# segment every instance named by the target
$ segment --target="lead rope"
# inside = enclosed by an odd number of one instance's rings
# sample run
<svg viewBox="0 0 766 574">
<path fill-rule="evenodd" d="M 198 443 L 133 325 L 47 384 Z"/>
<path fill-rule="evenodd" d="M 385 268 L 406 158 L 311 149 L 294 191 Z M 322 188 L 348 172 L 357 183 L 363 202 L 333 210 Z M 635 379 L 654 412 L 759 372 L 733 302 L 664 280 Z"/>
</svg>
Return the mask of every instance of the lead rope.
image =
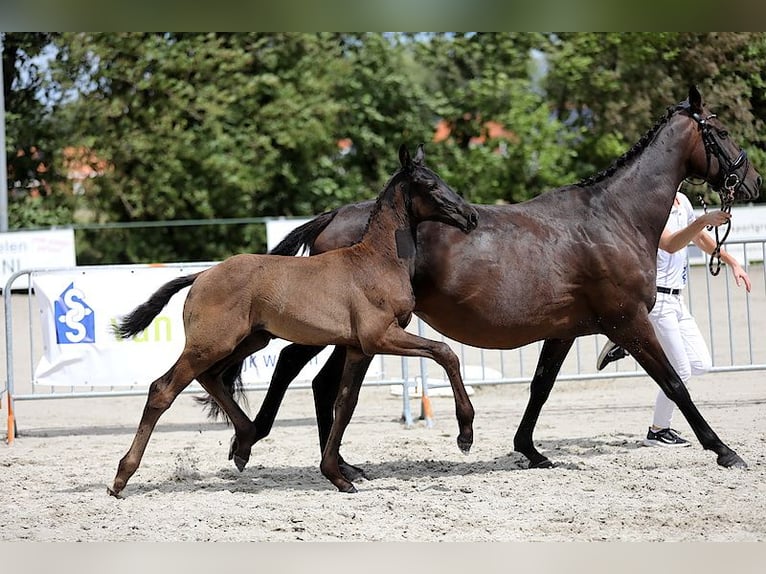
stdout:
<svg viewBox="0 0 766 574">
<path fill-rule="evenodd" d="M 709 262 L 709 268 L 711 275 L 716 276 L 720 273 L 721 265 L 721 256 L 720 251 L 729 234 L 731 226 L 730 218 L 726 223 L 726 229 L 721 238 L 719 235 L 719 226 L 707 226 L 707 231 L 714 230 L 715 238 L 716 242 L 716 246 L 711 254 Z M 732 202 L 728 201 L 722 202 L 721 210 L 727 213 L 731 213 Z M 702 195 L 698 194 L 698 199 L 702 205 L 705 215 L 707 212 L 707 205 Z"/>
</svg>

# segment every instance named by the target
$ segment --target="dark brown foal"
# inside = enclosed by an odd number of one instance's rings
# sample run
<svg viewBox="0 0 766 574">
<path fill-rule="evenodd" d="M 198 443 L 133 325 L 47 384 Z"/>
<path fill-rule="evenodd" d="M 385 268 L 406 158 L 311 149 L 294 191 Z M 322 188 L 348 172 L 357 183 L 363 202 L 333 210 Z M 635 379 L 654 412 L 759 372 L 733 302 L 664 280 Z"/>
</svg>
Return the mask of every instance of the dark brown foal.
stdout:
<svg viewBox="0 0 766 574">
<path fill-rule="evenodd" d="M 341 491 L 352 492 L 356 489 L 341 473 L 337 459 L 341 437 L 352 416 L 364 372 L 375 353 L 432 358 L 445 369 L 454 392 L 459 431 L 458 446 L 466 453 L 473 442 L 473 409 L 460 376 L 458 359 L 446 344 L 421 338 L 404 330 L 411 318 L 415 300 L 410 280 L 414 269 L 416 225 L 425 220 L 442 221 L 467 233 L 477 226 L 476 211 L 459 197 L 438 175 L 424 165 L 422 145 L 413 160 L 404 146 L 399 149 L 401 169 L 395 173 L 379 196 L 360 242 L 315 258 L 238 254 L 203 272 L 173 280 L 162 287 L 120 323 L 117 334 L 128 338 L 146 328 L 174 294 L 184 287 L 191 285 L 183 311 L 186 341 L 182 353 L 170 370 L 151 384 L 144 412 L 130 449 L 121 460 L 109 494 L 118 496 L 138 467 L 155 424 L 179 394 L 195 378 L 229 416 L 239 437 L 248 438 L 252 425 L 221 382 L 224 371 L 277 337 L 305 345 L 337 345 L 347 348 L 344 372 L 336 405 L 336 419 L 320 464 L 323 474 Z M 234 446 L 235 461 L 241 457 Z"/>
</svg>

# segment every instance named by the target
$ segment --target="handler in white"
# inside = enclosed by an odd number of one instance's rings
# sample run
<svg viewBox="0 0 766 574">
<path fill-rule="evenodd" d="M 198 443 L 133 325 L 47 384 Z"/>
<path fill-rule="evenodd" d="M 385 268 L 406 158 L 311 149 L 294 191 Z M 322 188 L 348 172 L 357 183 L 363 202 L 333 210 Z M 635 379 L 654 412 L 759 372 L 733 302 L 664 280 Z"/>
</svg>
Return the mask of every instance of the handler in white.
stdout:
<svg viewBox="0 0 766 574">
<path fill-rule="evenodd" d="M 705 227 L 722 225 L 731 218 L 731 214 L 718 210 L 696 218 L 688 198 L 679 191 L 660 239 L 657 260 L 657 296 L 655 305 L 649 316 L 658 340 L 669 360 L 684 384 L 694 375 L 704 374 L 713 366 L 710 353 L 694 318 L 689 312 L 682 295 L 687 282 L 687 259 L 686 248 L 691 241 L 708 254 L 712 253 L 716 245 L 712 237 L 704 231 Z M 643 444 L 649 446 L 685 447 L 691 444 L 670 427 L 675 404 L 660 390 L 657 396 L 652 425 Z M 751 289 L 750 279 L 736 259 L 722 249 L 720 258 L 731 270 L 737 286 L 744 285 L 748 293 Z M 609 363 L 627 356 L 627 352 L 609 340 L 600 353 L 597 363 L 598 370 L 602 369 Z"/>
</svg>

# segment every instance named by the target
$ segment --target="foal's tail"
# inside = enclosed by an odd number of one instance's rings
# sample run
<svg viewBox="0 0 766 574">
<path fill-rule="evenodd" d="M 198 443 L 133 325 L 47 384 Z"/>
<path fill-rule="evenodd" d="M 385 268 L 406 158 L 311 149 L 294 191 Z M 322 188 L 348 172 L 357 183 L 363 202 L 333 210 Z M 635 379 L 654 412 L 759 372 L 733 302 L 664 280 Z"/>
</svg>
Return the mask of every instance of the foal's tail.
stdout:
<svg viewBox="0 0 766 574">
<path fill-rule="evenodd" d="M 125 339 L 135 335 L 147 328 L 153 320 L 167 304 L 173 295 L 182 289 L 192 284 L 202 272 L 173 279 L 161 287 L 145 302 L 137 307 L 112 328 L 117 337 Z"/>
<path fill-rule="evenodd" d="M 332 221 L 338 213 L 338 209 L 327 212 L 321 214 L 291 231 L 285 238 L 269 252 L 269 254 L 293 256 L 305 250 L 310 250 L 313 244 L 316 239 Z"/>
</svg>

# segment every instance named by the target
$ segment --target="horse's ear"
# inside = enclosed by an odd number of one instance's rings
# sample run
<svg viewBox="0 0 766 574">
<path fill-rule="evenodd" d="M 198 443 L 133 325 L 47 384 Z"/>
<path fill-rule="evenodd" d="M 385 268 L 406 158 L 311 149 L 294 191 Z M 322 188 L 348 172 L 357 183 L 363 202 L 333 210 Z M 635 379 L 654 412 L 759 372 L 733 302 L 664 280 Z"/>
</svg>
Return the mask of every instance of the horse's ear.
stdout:
<svg viewBox="0 0 766 574">
<path fill-rule="evenodd" d="M 406 144 L 401 144 L 399 150 L 399 156 L 401 167 L 404 168 L 408 167 L 411 163 L 411 158 L 408 150 Z"/>
<path fill-rule="evenodd" d="M 689 90 L 689 94 L 688 99 L 690 107 L 692 113 L 702 113 L 702 99 L 701 95 L 695 85 L 691 85 Z"/>
<path fill-rule="evenodd" d="M 423 166 L 424 164 L 425 153 L 424 152 L 424 143 L 420 143 L 417 148 L 416 154 L 413 161 L 416 165 Z"/>
</svg>

